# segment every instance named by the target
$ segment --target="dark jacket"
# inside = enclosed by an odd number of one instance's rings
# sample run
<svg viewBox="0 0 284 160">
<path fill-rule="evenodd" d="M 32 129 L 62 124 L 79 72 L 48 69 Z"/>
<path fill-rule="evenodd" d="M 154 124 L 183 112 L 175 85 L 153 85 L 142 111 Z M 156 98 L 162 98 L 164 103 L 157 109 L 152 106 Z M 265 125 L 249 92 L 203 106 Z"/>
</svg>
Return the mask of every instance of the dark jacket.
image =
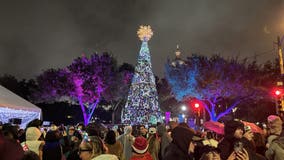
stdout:
<svg viewBox="0 0 284 160">
<path fill-rule="evenodd" d="M 191 159 L 189 155 L 188 150 L 190 144 L 192 140 L 192 138 L 194 134 L 190 129 L 178 126 L 179 127 L 174 128 L 171 135 L 172 135 L 173 140 L 172 141 L 167 147 L 165 151 L 165 155 L 163 159 L 164 160 L 189 160 Z"/>
</svg>

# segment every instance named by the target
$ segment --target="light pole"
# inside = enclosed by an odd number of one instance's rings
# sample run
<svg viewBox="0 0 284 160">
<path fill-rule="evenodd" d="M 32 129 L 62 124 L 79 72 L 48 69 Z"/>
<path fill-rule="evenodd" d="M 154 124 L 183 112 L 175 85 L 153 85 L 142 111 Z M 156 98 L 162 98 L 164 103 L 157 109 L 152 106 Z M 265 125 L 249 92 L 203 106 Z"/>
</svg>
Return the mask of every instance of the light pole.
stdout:
<svg viewBox="0 0 284 160">
<path fill-rule="evenodd" d="M 279 58 L 280 76 L 281 74 L 280 78 L 281 79 L 277 81 L 277 86 L 279 87 L 283 87 L 283 81 L 284 71 L 283 60 L 283 56 L 282 47 L 281 47 L 284 37 L 283 35 L 280 39 L 280 36 L 277 36 L 277 43 L 276 41 L 277 46 L 277 50 Z M 281 96 L 283 95 L 279 96 L 277 100 L 276 100 L 276 114 L 279 114 L 279 111 L 284 111 L 284 109 L 282 105 L 279 105 L 279 103 L 277 103 L 277 101 L 278 101 L 282 102 L 280 104 L 284 104 L 283 96 Z"/>
</svg>

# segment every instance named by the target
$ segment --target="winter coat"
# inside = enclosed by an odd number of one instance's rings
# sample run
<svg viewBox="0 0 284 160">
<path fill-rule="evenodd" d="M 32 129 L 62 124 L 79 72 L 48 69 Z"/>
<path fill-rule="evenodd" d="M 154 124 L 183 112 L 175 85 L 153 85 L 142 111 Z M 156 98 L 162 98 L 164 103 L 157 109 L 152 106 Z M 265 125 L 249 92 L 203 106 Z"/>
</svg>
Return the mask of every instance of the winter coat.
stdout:
<svg viewBox="0 0 284 160">
<path fill-rule="evenodd" d="M 163 158 L 163 160 L 190 160 L 189 151 L 188 153 L 189 146 L 192 140 L 194 134 L 190 129 L 178 126 L 173 129 L 172 134 L 171 134 L 173 139 L 172 141 L 166 149 L 165 151 L 165 155 Z"/>
<path fill-rule="evenodd" d="M 147 153 L 141 154 L 133 153 L 132 158 L 131 156 L 130 160 L 153 160 L 153 159 L 150 153 L 149 152 L 145 152 Z"/>
<path fill-rule="evenodd" d="M 284 136 L 283 138 L 282 136 L 278 138 L 273 141 L 272 142 L 269 147 L 267 151 L 265 153 L 266 158 L 269 160 L 284 160 Z"/>
<path fill-rule="evenodd" d="M 134 136 L 131 135 L 132 131 L 132 127 L 128 126 L 126 126 L 124 130 L 124 134 L 118 137 L 117 140 L 118 141 L 120 141 L 123 146 L 123 156 L 125 160 L 129 160 L 132 155 L 132 144 L 133 144 L 135 139 Z"/>
<path fill-rule="evenodd" d="M 61 160 L 62 156 L 62 151 L 61 146 L 59 142 L 46 142 L 43 148 L 43 160 Z"/>
<path fill-rule="evenodd" d="M 167 146 L 171 143 L 172 139 L 168 133 L 167 132 L 166 127 L 162 124 L 158 126 L 157 127 L 157 131 L 158 135 L 160 138 L 160 149 L 159 156 L 160 154 L 160 159 L 164 159 L 163 158 L 165 155 L 165 150 Z"/>
</svg>

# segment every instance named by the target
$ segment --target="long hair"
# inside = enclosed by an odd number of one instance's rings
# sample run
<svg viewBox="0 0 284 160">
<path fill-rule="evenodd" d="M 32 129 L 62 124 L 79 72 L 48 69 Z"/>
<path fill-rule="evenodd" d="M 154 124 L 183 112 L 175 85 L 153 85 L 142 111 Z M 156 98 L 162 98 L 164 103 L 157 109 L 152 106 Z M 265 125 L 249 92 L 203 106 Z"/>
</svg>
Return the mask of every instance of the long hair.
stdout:
<svg viewBox="0 0 284 160">
<path fill-rule="evenodd" d="M 116 136 L 114 131 L 113 130 L 109 130 L 111 131 L 108 131 L 105 138 L 105 142 L 108 144 L 112 145 L 116 143 Z"/>
</svg>

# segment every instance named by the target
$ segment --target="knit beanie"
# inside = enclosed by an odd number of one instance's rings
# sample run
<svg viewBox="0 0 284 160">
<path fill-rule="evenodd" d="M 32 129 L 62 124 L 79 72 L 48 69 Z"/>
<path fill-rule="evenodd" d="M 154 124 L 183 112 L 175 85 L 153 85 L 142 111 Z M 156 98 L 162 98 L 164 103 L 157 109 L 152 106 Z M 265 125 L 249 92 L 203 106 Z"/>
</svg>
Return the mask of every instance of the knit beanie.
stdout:
<svg viewBox="0 0 284 160">
<path fill-rule="evenodd" d="M 279 135 L 281 133 L 282 129 L 282 123 L 283 123 L 280 117 L 275 115 L 270 115 L 270 117 L 269 115 L 267 119 L 268 123 L 268 127 L 270 128 L 270 133 L 273 134 L 277 134 Z"/>
</svg>

